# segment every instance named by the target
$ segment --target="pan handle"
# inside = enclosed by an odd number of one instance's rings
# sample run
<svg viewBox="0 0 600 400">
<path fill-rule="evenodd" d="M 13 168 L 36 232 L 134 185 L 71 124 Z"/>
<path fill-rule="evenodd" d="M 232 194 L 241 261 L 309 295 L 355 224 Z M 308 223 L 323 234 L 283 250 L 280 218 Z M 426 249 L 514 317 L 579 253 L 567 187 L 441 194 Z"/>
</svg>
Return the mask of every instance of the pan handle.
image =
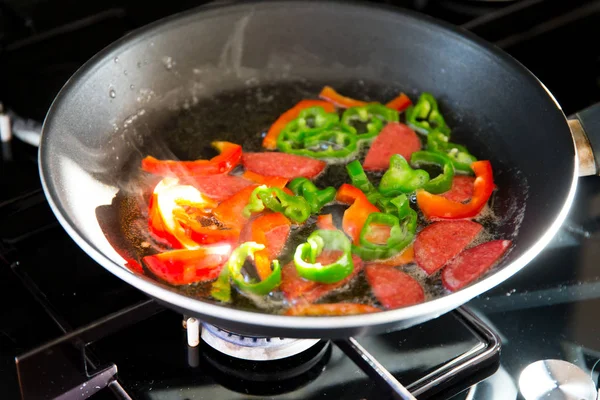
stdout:
<svg viewBox="0 0 600 400">
<path fill-rule="evenodd" d="M 597 103 L 569 117 L 568 123 L 573 137 L 579 162 L 579 176 L 585 176 L 600 174 L 600 103 Z"/>
</svg>

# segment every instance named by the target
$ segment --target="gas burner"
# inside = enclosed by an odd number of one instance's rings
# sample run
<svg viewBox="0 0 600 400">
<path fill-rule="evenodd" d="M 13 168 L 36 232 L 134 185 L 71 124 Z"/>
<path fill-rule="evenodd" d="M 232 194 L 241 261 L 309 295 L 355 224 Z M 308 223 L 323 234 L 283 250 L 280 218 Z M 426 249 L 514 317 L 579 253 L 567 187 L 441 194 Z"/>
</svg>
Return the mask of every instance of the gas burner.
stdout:
<svg viewBox="0 0 600 400">
<path fill-rule="evenodd" d="M 306 386 L 320 376 L 330 359 L 332 351 L 332 346 L 330 342 L 323 341 L 300 354 L 279 360 L 267 361 L 251 361 L 232 358 L 217 351 L 207 346 L 203 351 L 203 358 L 211 366 L 210 375 L 215 382 L 230 390 L 247 395 L 260 396 L 271 396 L 292 393 L 296 390 Z"/>
<path fill-rule="evenodd" d="M 265 361 L 276 360 L 296 355 L 310 348 L 319 342 L 321 339 L 298 339 L 245 336 L 205 323 L 202 326 L 201 338 L 209 345 L 216 350 L 224 354 L 240 359 L 255 361 Z"/>
</svg>

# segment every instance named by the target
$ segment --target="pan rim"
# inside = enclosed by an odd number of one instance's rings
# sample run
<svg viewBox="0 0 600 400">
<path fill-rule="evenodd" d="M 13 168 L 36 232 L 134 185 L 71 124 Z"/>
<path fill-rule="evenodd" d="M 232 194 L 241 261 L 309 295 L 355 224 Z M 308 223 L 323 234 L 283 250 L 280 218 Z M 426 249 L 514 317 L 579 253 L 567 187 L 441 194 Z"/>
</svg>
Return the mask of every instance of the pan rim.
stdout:
<svg viewBox="0 0 600 400">
<path fill-rule="evenodd" d="M 226 320 L 240 324 L 263 327 L 272 331 L 294 331 L 301 337 L 309 337 L 301 332 L 327 332 L 327 336 L 335 336 L 335 331 L 366 330 L 380 326 L 388 326 L 404 321 L 442 314 L 464 304 L 508 279 L 524 267 L 547 246 L 566 218 L 574 199 L 578 181 L 578 165 L 574 145 L 570 150 L 573 157 L 573 178 L 561 210 L 544 234 L 518 258 L 487 277 L 456 292 L 419 304 L 394 310 L 387 310 L 366 315 L 337 316 L 333 318 L 313 317 L 295 317 L 234 309 L 185 296 L 152 279 L 137 274 L 111 260 L 80 232 L 58 201 L 57 190 L 51 183 L 52 172 L 45 168 L 45 159 L 50 157 L 45 151 L 50 123 L 55 116 L 62 99 L 67 96 L 74 84 L 99 67 L 97 61 L 109 56 L 124 45 L 133 45 L 144 33 L 152 31 L 157 33 L 176 21 L 194 16 L 201 10 L 205 17 L 230 10 L 238 11 L 253 7 L 257 4 L 275 6 L 284 2 L 280 0 L 259 1 L 255 0 L 241 4 L 227 4 L 215 6 L 201 6 L 169 16 L 132 31 L 103 49 L 91 58 L 70 77 L 52 102 L 43 124 L 41 141 L 38 151 L 39 171 L 42 187 L 50 207 L 61 225 L 72 239 L 95 261 L 117 277 L 150 296 L 176 308 L 186 310 L 218 320 Z M 332 0 L 325 2 L 315 2 L 312 6 L 322 5 L 341 4 L 345 7 L 364 7 L 370 11 L 376 9 L 382 10 L 382 16 L 397 14 L 435 25 L 460 39 L 478 47 L 512 65 L 543 88 L 564 118 L 565 134 L 569 134 L 567 119 L 555 98 L 537 77 L 518 61 L 492 44 L 461 28 L 420 13 L 385 5 L 355 1 L 349 2 Z M 291 2 L 285 2 L 287 8 Z"/>
</svg>

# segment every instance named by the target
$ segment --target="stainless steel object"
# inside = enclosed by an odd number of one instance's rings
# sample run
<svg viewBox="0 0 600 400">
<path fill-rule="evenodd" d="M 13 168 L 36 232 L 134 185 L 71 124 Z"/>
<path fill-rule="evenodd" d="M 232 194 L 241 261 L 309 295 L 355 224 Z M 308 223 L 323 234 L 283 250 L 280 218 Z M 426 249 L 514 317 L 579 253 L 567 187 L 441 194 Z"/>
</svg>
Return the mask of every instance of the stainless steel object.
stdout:
<svg viewBox="0 0 600 400">
<path fill-rule="evenodd" d="M 320 339 L 292 339 L 276 337 L 271 338 L 267 337 L 256 337 L 246 336 L 224 330 L 209 324 L 202 324 L 201 337 L 208 345 L 223 353 L 233 357 L 247 360 L 260 361 L 274 360 L 292 356 L 306 350 L 319 342 Z"/>
<path fill-rule="evenodd" d="M 528 400 L 597 400 L 598 393 L 593 381 L 590 376 L 580 368 L 568 362 L 561 360 L 550 359 L 537 361 L 527 366 L 522 372 L 519 379 L 519 388 L 523 397 Z"/>
</svg>

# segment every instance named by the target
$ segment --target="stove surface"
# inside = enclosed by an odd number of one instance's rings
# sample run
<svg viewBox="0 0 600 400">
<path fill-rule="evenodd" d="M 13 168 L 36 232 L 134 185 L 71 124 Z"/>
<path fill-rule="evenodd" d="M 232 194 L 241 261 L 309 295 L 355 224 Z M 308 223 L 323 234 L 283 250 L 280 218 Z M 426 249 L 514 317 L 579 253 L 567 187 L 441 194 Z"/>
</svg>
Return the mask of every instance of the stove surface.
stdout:
<svg viewBox="0 0 600 400">
<path fill-rule="evenodd" d="M 24 399 L 43 398 L 73 387 L 94 399 L 134 398 L 139 399 L 194 399 L 303 398 L 378 399 L 390 397 L 390 384 L 353 359 L 358 344 L 395 378 L 414 391 L 423 385 L 422 377 L 439 370 L 457 357 L 468 357 L 494 347 L 493 340 L 464 322 L 464 315 L 455 312 L 410 329 L 377 336 L 356 338 L 356 342 L 321 342 L 301 354 L 272 365 L 238 360 L 220 354 L 201 341 L 199 347 L 188 347 L 181 315 L 159 306 L 91 260 L 64 232 L 51 212 L 41 190 L 37 167 L 37 148 L 18 139 L 26 137 L 22 128 L 11 141 L 9 157 L 5 149 L 0 166 L 0 299 L 5 303 L 0 312 L 0 391 L 6 399 L 21 398 L 15 357 L 19 357 Z M 488 327 L 492 329 L 503 343 L 499 363 L 492 357 L 456 386 L 430 398 L 479 399 L 523 399 L 518 388 L 521 371 L 532 362 L 547 359 L 565 360 L 579 367 L 599 383 L 600 325 L 596 316 L 600 301 L 600 180 L 595 177 L 581 178 L 571 213 L 553 242 L 519 274 L 465 305 Z M 96 51 L 138 26 L 200 3 L 189 1 L 175 1 L 154 5 L 133 1 L 114 2 L 18 1 L 4 1 L 0 7 L 0 96 L 4 109 L 34 123 L 41 123 L 54 96 L 71 74 Z M 424 12 L 467 28 L 512 54 L 544 82 L 568 115 L 600 100 L 599 49 L 586 47 L 583 38 L 600 35 L 600 5 L 594 1 L 575 0 L 567 2 L 517 0 L 505 1 L 389 1 L 388 3 Z M 87 345 L 84 352 L 73 352 L 82 337 Z M 104 388 L 115 375 L 119 381 Z M 48 354 L 67 358 L 52 360 Z M 54 368 L 60 362 L 70 368 Z M 91 386 L 76 386 L 89 381 Z"/>
</svg>

